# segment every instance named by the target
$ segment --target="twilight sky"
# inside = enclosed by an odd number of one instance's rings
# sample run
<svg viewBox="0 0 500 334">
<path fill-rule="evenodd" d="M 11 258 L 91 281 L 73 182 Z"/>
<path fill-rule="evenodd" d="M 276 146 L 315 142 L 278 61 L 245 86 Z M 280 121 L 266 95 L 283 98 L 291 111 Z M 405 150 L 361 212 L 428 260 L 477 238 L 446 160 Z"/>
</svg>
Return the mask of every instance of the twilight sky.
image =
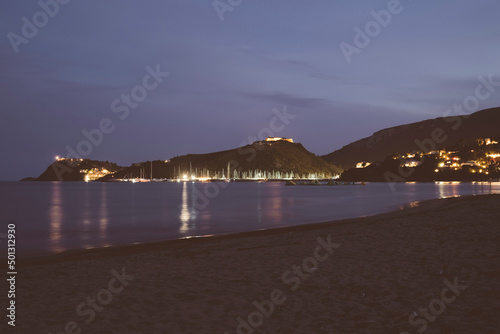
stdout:
<svg viewBox="0 0 500 334">
<path fill-rule="evenodd" d="M 325 154 L 386 127 L 442 116 L 448 108 L 474 93 L 479 77 L 491 75 L 499 82 L 500 26 L 500 2 L 493 0 L 402 1 L 386 26 L 372 32 L 371 43 L 353 55 L 349 64 L 340 48 L 342 42 L 355 46 L 355 26 L 365 30 L 365 25 L 374 19 L 370 12 L 388 9 L 389 0 L 377 0 L 244 0 L 237 6 L 237 0 L 221 0 L 218 14 L 211 0 L 85 0 L 63 0 L 56 14 L 53 0 L 43 0 L 53 17 L 39 13 L 42 9 L 38 1 L 1 1 L 0 6 L 0 45 L 1 149 L 0 180 L 13 180 L 41 174 L 57 155 L 66 156 L 68 146 L 74 149 L 86 138 L 82 131 L 98 128 L 104 118 L 113 131 L 96 139 L 98 144 L 79 148 L 90 153 L 85 158 L 114 161 L 122 165 L 153 159 L 165 159 L 188 153 L 204 153 L 235 148 L 252 137 L 267 136 L 266 129 L 273 125 L 275 135 L 291 137 L 314 153 Z M 285 106 L 288 113 L 296 116 L 285 125 L 272 120 Z M 500 92 L 481 102 L 479 109 L 500 106 Z M 161 83 L 147 75 L 158 67 L 163 74 L 157 77 Z M 39 26 L 36 36 L 29 27 L 35 19 Z M 121 100 L 132 92 L 138 100 Z"/>
</svg>

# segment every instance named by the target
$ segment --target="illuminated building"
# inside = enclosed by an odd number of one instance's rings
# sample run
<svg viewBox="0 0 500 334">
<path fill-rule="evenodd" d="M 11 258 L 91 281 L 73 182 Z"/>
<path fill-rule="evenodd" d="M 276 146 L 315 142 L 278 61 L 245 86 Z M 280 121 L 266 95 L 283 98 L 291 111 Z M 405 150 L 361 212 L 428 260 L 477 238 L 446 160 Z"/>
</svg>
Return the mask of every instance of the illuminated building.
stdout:
<svg viewBox="0 0 500 334">
<path fill-rule="evenodd" d="M 371 163 L 369 162 L 359 162 L 358 164 L 357 162 L 356 168 L 365 168 L 371 165 Z"/>
<path fill-rule="evenodd" d="M 90 169 L 80 170 L 80 174 L 85 174 L 84 180 L 87 182 L 89 181 L 93 181 L 103 177 L 109 174 L 111 174 L 114 172 L 111 172 L 106 169 L 92 168 L 93 169 L 88 170 Z"/>
<path fill-rule="evenodd" d="M 271 142 L 282 141 L 286 141 L 292 143 L 293 143 L 293 139 L 292 138 L 276 137 L 269 137 L 264 141 Z"/>
<path fill-rule="evenodd" d="M 408 168 L 412 168 L 417 167 L 421 165 L 421 161 L 412 160 L 408 160 L 403 164 L 401 165 Z"/>
</svg>

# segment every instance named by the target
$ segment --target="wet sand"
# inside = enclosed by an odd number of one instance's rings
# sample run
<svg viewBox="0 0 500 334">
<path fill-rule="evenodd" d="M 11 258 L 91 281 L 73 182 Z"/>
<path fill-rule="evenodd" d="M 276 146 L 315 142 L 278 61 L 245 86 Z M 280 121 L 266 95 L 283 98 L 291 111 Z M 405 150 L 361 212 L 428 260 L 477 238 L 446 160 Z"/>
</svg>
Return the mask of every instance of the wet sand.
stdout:
<svg viewBox="0 0 500 334">
<path fill-rule="evenodd" d="M 364 218 L 219 237 L 203 238 L 75 252 L 21 260 L 18 267 L 16 328 L 7 328 L 14 333 L 248 333 L 403 333 L 487 333 L 499 333 L 500 289 L 500 195 L 481 196 L 427 201 L 401 211 Z"/>
</svg>

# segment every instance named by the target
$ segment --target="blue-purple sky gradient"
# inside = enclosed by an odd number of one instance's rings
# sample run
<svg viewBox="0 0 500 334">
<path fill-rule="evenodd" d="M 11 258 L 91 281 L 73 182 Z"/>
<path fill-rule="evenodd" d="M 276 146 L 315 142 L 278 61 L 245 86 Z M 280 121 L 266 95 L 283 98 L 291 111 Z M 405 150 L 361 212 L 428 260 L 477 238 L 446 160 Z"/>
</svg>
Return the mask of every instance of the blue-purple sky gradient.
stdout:
<svg viewBox="0 0 500 334">
<path fill-rule="evenodd" d="M 22 16 L 30 17 L 41 9 L 36 1 L 3 1 L 0 5 L 0 34 L 1 153 L 0 180 L 15 180 L 27 176 L 38 176 L 53 160 L 55 155 L 66 155 L 65 145 L 75 147 L 84 137 L 80 131 L 94 129 L 102 118 L 107 117 L 114 121 L 117 129 L 106 137 L 88 158 L 113 161 L 123 165 L 154 159 L 165 159 L 188 153 L 204 153 L 234 148 L 269 125 L 274 108 L 282 109 L 285 104 L 289 113 L 297 115 L 279 136 L 291 137 L 316 154 L 326 154 L 383 128 L 440 116 L 451 106 L 474 92 L 478 75 L 499 74 L 500 36 L 500 2 L 491 0 L 400 1 L 405 9 L 348 65 L 338 45 L 343 41 L 353 44 L 354 26 L 362 27 L 372 19 L 369 12 L 386 8 L 388 1 L 262 0 L 245 0 L 220 22 L 211 0 L 109 0 L 73 1 L 60 8 L 59 13 L 15 54 L 7 37 L 8 32 L 20 33 Z M 171 75 L 122 122 L 110 109 L 111 102 L 142 82 L 146 67 L 158 64 Z M 499 93 L 482 103 L 479 109 L 500 106 Z"/>
</svg>

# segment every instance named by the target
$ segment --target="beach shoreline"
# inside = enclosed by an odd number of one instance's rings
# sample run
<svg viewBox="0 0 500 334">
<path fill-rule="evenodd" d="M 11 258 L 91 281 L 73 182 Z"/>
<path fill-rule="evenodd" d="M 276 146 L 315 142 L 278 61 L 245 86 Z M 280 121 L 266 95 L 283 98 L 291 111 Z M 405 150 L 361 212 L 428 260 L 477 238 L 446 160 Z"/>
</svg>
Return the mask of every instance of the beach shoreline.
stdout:
<svg viewBox="0 0 500 334">
<path fill-rule="evenodd" d="M 51 332 L 60 333 L 67 323 L 73 323 L 85 333 L 239 333 L 307 333 L 415 333 L 425 325 L 425 333 L 493 333 L 500 325 L 498 318 L 500 289 L 495 286 L 500 274 L 500 216 L 499 195 L 481 195 L 425 201 L 406 209 L 360 218 L 211 237 L 112 247 L 101 249 L 73 251 L 30 259 L 19 259 L 19 327 L 26 333 Z M 92 319 L 82 315 L 88 297 L 96 299 L 118 271 L 133 277 Z M 449 293 L 443 295 L 454 302 L 443 304 L 439 299 L 444 287 L 456 283 L 465 289 L 454 296 Z M 442 304 L 445 309 L 427 319 L 419 310 L 424 308 L 434 310 Z M 412 312 L 418 313 L 410 324 Z"/>
</svg>

